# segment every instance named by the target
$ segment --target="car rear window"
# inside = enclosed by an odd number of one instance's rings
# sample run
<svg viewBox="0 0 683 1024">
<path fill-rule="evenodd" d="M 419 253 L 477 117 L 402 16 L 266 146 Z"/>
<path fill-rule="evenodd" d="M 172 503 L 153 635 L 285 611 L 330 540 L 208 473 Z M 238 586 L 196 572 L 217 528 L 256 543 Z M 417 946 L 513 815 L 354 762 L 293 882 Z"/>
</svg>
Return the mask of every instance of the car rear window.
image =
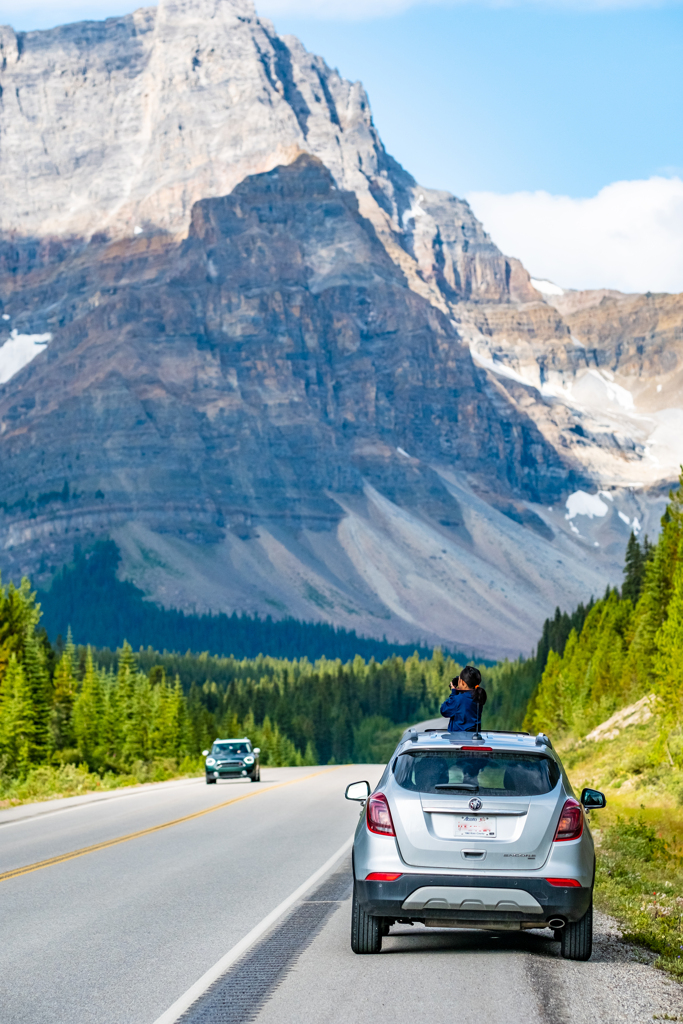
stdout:
<svg viewBox="0 0 683 1024">
<path fill-rule="evenodd" d="M 555 761 L 543 755 L 502 751 L 478 752 L 452 750 L 448 751 L 418 751 L 400 754 L 396 761 L 394 772 L 397 783 L 404 789 L 426 793 L 464 795 L 471 792 L 481 795 L 516 796 L 542 795 L 553 790 L 560 778 L 560 771 Z"/>
</svg>

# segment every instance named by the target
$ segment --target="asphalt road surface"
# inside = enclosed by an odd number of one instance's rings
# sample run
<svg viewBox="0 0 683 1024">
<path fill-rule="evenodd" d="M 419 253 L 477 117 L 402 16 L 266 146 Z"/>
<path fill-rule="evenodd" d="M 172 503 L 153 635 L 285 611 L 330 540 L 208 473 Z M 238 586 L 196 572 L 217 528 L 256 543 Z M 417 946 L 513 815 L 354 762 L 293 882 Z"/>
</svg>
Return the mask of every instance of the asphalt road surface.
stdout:
<svg viewBox="0 0 683 1024">
<path fill-rule="evenodd" d="M 340 850 L 353 831 L 359 809 L 342 798 L 347 783 L 364 777 L 374 785 L 382 770 L 377 766 L 345 766 L 337 768 L 264 769 L 261 785 L 238 781 L 208 787 L 201 781 L 148 787 L 94 802 L 73 801 L 0 812 L 0 1023 L 10 1024 L 167 1024 L 171 1005 L 182 1006 L 183 995 Z M 586 965 L 562 961 L 550 932 L 493 935 L 461 930 L 394 927 L 379 956 L 354 956 L 349 947 L 350 913 L 349 859 L 346 855 L 307 891 L 181 1015 L 182 1024 L 314 1024 L 473 1023 L 500 1024 L 609 1024 L 683 1018 L 683 990 L 651 966 L 652 957 L 621 941 L 607 918 L 597 916 L 595 957 Z"/>
</svg>

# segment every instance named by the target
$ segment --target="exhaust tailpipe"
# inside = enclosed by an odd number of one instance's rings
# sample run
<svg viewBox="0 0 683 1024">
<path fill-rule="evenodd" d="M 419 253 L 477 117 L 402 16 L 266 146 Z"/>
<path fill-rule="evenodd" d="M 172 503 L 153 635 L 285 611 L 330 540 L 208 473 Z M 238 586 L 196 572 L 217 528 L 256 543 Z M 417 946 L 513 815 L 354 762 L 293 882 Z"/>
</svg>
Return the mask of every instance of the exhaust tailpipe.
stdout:
<svg viewBox="0 0 683 1024">
<path fill-rule="evenodd" d="M 566 923 L 564 919 L 560 918 L 551 918 L 547 923 L 548 927 L 555 929 L 560 929 L 564 927 Z"/>
</svg>

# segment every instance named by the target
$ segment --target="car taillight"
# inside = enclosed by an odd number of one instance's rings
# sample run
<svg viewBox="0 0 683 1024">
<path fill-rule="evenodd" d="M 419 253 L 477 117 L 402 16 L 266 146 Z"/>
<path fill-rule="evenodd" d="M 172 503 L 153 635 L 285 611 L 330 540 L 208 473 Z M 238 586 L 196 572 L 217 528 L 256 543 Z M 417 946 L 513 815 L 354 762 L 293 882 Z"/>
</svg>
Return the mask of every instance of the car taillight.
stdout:
<svg viewBox="0 0 683 1024">
<path fill-rule="evenodd" d="M 570 878 L 547 878 L 544 880 L 552 886 L 559 887 L 581 887 L 581 884 L 578 880 Z"/>
<path fill-rule="evenodd" d="M 372 872 L 366 876 L 366 881 L 394 881 L 402 877 L 402 873 L 390 872 Z"/>
<path fill-rule="evenodd" d="M 369 797 L 367 804 L 367 825 L 369 830 L 377 834 L 388 836 L 395 836 L 394 828 L 388 803 L 384 794 L 379 793 Z"/>
<path fill-rule="evenodd" d="M 467 751 L 492 751 L 493 749 L 492 747 L 484 746 L 463 746 L 459 749 Z"/>
<path fill-rule="evenodd" d="M 565 803 L 561 813 L 554 839 L 555 842 L 573 840 L 577 839 L 582 835 L 584 822 L 583 810 L 580 804 L 574 798 L 569 798 Z"/>
</svg>

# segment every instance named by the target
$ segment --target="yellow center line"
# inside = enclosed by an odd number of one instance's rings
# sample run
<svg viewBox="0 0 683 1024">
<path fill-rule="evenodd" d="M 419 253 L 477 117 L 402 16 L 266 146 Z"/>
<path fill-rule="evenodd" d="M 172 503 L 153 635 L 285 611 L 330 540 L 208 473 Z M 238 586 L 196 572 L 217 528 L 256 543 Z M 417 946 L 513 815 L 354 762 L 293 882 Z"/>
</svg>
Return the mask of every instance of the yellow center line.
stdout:
<svg viewBox="0 0 683 1024">
<path fill-rule="evenodd" d="M 193 820 L 238 802 L 316 777 L 321 774 L 335 770 L 338 766 L 326 768 L 313 773 L 263 788 L 254 789 L 244 794 L 210 807 L 176 819 L 132 833 L 121 836 L 5 872 L 0 875 L 0 882 L 5 881 L 123 843 Z"/>
</svg>

